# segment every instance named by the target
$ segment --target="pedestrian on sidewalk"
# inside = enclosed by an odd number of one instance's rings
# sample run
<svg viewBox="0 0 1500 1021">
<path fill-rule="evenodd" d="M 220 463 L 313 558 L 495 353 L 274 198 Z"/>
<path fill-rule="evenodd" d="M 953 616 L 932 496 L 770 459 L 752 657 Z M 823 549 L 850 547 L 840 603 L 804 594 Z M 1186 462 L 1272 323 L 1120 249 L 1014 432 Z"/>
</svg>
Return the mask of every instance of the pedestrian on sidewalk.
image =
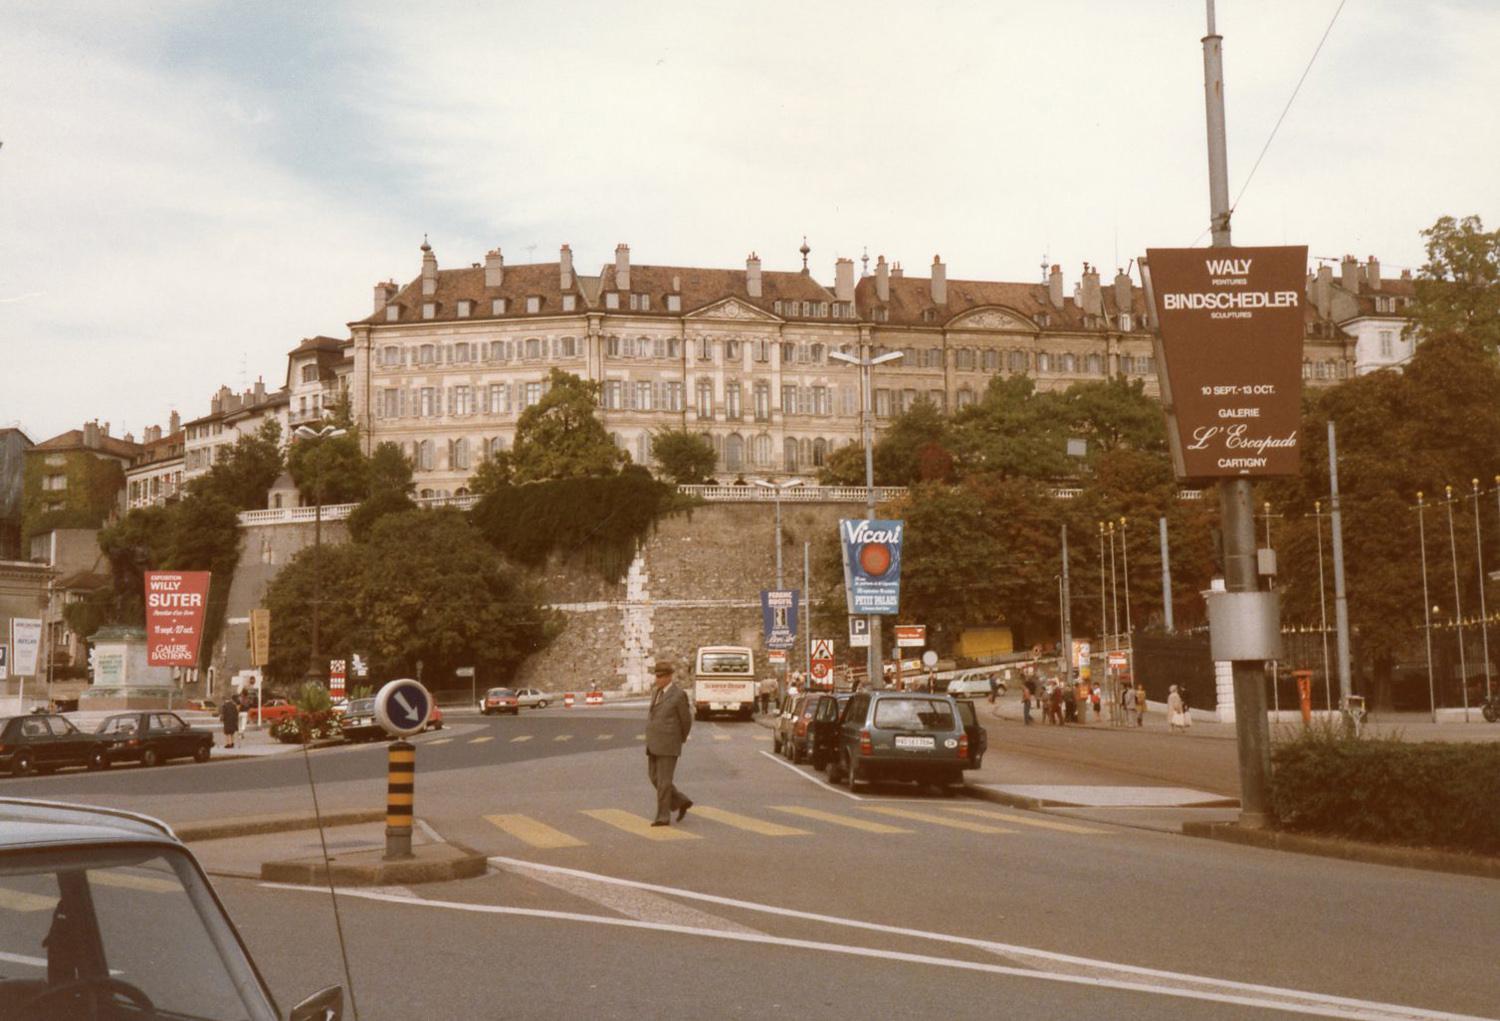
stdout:
<svg viewBox="0 0 1500 1021">
<path fill-rule="evenodd" d="M 1091 701 L 1094 719 L 1096 723 L 1100 722 L 1101 716 L 1102 690 L 1100 685 L 1096 682 L 1092 687 L 1091 696 Z"/>
<path fill-rule="evenodd" d="M 1180 729 L 1185 733 L 1188 725 L 1185 707 L 1177 685 L 1170 685 L 1167 703 L 1169 714 L 1169 727 L 1171 733 L 1175 733 Z"/>
<path fill-rule="evenodd" d="M 693 715 L 687 694 L 673 683 L 674 667 L 668 662 L 657 662 L 655 669 L 655 685 L 648 713 L 646 732 L 646 751 L 648 759 L 648 776 L 656 792 L 656 811 L 652 826 L 668 826 L 672 812 L 676 810 L 679 823 L 694 803 L 674 785 L 675 772 L 682 748 L 691 730 Z"/>
<path fill-rule="evenodd" d="M 1136 723 L 1138 727 L 1143 726 L 1144 716 L 1147 709 L 1147 705 L 1146 690 L 1142 681 L 1137 680 L 1134 691 L 1135 695 L 1136 709 Z"/>
<path fill-rule="evenodd" d="M 238 704 L 234 698 L 226 698 L 220 708 L 220 715 L 225 737 L 225 748 L 234 748 L 235 738 L 240 726 L 240 713 Z"/>
<path fill-rule="evenodd" d="M 1051 686 L 1047 701 L 1046 718 L 1048 723 L 1061 726 L 1064 722 L 1064 709 L 1065 695 L 1063 686 L 1061 682 L 1054 682 Z"/>
<path fill-rule="evenodd" d="M 1124 719 L 1127 723 L 1134 717 L 1136 709 L 1136 692 L 1135 688 L 1127 683 L 1123 688 L 1122 697 L 1122 708 L 1124 712 Z"/>
<path fill-rule="evenodd" d="M 1075 690 L 1076 714 L 1076 722 L 1087 725 L 1088 719 L 1088 711 L 1092 693 L 1089 683 L 1085 680 L 1080 680 Z"/>
</svg>

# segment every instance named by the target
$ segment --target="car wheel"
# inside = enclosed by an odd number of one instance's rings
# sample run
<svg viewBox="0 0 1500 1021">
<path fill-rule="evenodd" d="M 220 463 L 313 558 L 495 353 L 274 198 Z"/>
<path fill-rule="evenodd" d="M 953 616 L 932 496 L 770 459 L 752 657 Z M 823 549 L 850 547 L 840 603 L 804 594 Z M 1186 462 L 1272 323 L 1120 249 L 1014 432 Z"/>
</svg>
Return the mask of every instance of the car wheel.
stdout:
<svg viewBox="0 0 1500 1021">
<path fill-rule="evenodd" d="M 159 753 L 154 749 L 148 747 L 142 751 L 140 761 L 142 766 L 148 768 L 154 767 L 158 765 L 160 761 Z"/>
<path fill-rule="evenodd" d="M 195 762 L 201 763 L 209 761 L 211 754 L 211 746 L 208 744 L 201 744 L 195 751 L 193 757 Z"/>
<path fill-rule="evenodd" d="M 782 742 L 780 736 L 773 734 L 773 752 L 780 755 Z"/>
<path fill-rule="evenodd" d="M 12 773 L 16 776 L 30 776 L 34 771 L 35 767 L 32 755 L 28 752 L 19 752 L 12 761 Z"/>
<path fill-rule="evenodd" d="M 790 750 L 789 759 L 794 764 L 801 764 L 803 757 L 799 743 L 794 739 L 790 744 Z"/>
<path fill-rule="evenodd" d="M 842 774 L 844 783 L 852 794 L 864 782 L 857 772 L 857 764 L 849 753 L 845 753 Z"/>
<path fill-rule="evenodd" d="M 106 754 L 101 750 L 92 753 L 87 764 L 89 770 L 94 771 L 98 771 L 107 769 L 109 765 L 109 760 Z"/>
<path fill-rule="evenodd" d="M 549 703 L 545 700 L 540 700 L 537 704 L 536 708 L 541 709 L 545 709 Z"/>
</svg>

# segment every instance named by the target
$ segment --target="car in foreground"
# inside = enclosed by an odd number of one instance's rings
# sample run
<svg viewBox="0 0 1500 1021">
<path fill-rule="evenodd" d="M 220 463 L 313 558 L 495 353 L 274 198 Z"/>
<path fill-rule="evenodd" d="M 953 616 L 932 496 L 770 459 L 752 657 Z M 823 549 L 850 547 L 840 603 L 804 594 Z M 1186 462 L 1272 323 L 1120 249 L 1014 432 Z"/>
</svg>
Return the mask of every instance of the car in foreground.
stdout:
<svg viewBox="0 0 1500 1021">
<path fill-rule="evenodd" d="M 338 1021 L 342 1016 L 343 987 L 330 985 L 284 1015 L 198 862 L 166 825 L 149 817 L 108 809 L 0 797 L 0 890 L 5 896 L 5 922 L 0 927 L 0 1019 L 22 1021 L 57 1019 L 194 1019 L 208 1021 Z"/>
<path fill-rule="evenodd" d="M 963 770 L 976 770 L 981 767 L 983 757 L 987 750 L 987 730 L 979 723 L 976 703 L 970 699 L 955 699 L 955 704 L 968 739 L 969 755 Z"/>
<path fill-rule="evenodd" d="M 865 783 L 890 780 L 914 781 L 944 786 L 960 783 L 969 755 L 969 744 L 955 700 L 945 695 L 880 690 L 855 692 L 842 716 L 835 752 L 836 758 L 829 772 L 829 782 L 844 782 L 852 792 Z"/>
<path fill-rule="evenodd" d="M 146 767 L 152 767 L 172 759 L 191 758 L 197 762 L 207 762 L 211 757 L 214 739 L 211 731 L 195 729 L 175 713 L 162 711 L 134 711 L 111 715 L 102 721 L 96 730 L 96 736 L 102 740 L 107 765 L 123 762 L 137 762 Z"/>
<path fill-rule="evenodd" d="M 49 773 L 57 769 L 69 767 L 104 768 L 107 762 L 104 743 L 94 735 L 81 731 L 62 715 L 34 712 L 29 714 L 0 719 L 0 768 L 16 776 L 26 776 L 35 773 Z"/>
<path fill-rule="evenodd" d="M 485 715 L 504 713 L 519 715 L 520 705 L 518 695 L 514 690 L 502 687 L 488 689 L 481 701 L 481 712 Z"/>
</svg>

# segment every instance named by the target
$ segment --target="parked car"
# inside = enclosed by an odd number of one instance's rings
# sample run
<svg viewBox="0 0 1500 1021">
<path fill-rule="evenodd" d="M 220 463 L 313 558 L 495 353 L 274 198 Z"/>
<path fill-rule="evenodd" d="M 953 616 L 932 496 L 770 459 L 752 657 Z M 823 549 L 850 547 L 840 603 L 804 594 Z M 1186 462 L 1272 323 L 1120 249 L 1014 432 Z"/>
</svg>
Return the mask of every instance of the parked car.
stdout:
<svg viewBox="0 0 1500 1021">
<path fill-rule="evenodd" d="M 796 765 L 803 761 L 807 749 L 808 729 L 818 704 L 822 699 L 822 693 L 809 693 L 800 695 L 796 698 L 783 735 L 780 750 L 783 755 Z"/>
<path fill-rule="evenodd" d="M 431 730 L 441 730 L 444 725 L 442 709 L 434 703 L 432 707 L 430 716 L 423 728 L 423 732 Z"/>
<path fill-rule="evenodd" d="M 778 754 L 787 755 L 790 735 L 797 719 L 800 717 L 801 706 L 806 696 L 800 695 L 788 695 L 783 699 L 780 713 L 773 728 L 773 750 Z"/>
<path fill-rule="evenodd" d="M 103 740 L 105 757 L 108 764 L 129 761 L 139 762 L 142 766 L 151 767 L 174 758 L 191 758 L 200 763 L 210 760 L 213 744 L 212 731 L 193 728 L 175 713 L 160 711 L 136 711 L 112 715 L 104 719 L 96 730 L 96 735 Z"/>
<path fill-rule="evenodd" d="M 537 688 L 523 688 L 516 691 L 518 702 L 521 707 L 542 709 L 546 708 L 550 700 L 550 696 Z"/>
<path fill-rule="evenodd" d="M 29 775 L 35 772 L 48 773 L 56 769 L 72 766 L 100 769 L 106 766 L 105 746 L 95 735 L 82 732 L 63 716 L 44 713 L 31 714 L 0 719 L 0 767 L 17 776 Z"/>
<path fill-rule="evenodd" d="M 165 824 L 145 816 L 116 810 L 5 798 L 0 800 L 0 869 L 11 902 L 44 909 L 7 910 L 0 931 L 0 1017 L 22 1019 L 85 1018 L 232 1018 L 247 1021 L 339 1021 L 344 991 L 337 985 L 323 989 L 284 1015 L 196 859 Z"/>
<path fill-rule="evenodd" d="M 881 690 L 855 692 L 843 714 L 835 752 L 837 757 L 829 773 L 830 782 L 844 782 L 852 792 L 862 783 L 884 780 L 908 780 L 946 785 L 959 783 L 969 756 L 969 741 L 954 699 L 946 695 Z"/>
<path fill-rule="evenodd" d="M 955 699 L 955 703 L 968 739 L 969 758 L 963 768 L 967 770 L 978 770 L 981 766 L 983 757 L 987 749 L 987 731 L 979 722 L 975 702 L 969 699 Z"/>
<path fill-rule="evenodd" d="M 481 703 L 481 712 L 485 715 L 504 713 L 519 715 L 520 703 L 516 692 L 510 688 L 499 687 L 488 689 Z"/>
<path fill-rule="evenodd" d="M 386 736 L 385 731 L 376 723 L 374 713 L 375 698 L 353 699 L 339 718 L 340 732 L 347 741 L 356 742 L 376 740 Z"/>
<path fill-rule="evenodd" d="M 988 697 L 991 691 L 991 679 L 993 679 L 997 693 L 1004 694 L 1007 690 L 1007 683 L 998 673 L 985 671 L 971 673 L 952 679 L 947 686 L 947 694 L 959 697 Z"/>
<path fill-rule="evenodd" d="M 839 695 L 827 692 L 813 692 L 801 697 L 800 713 L 792 723 L 790 733 L 783 746 L 783 751 L 793 763 L 810 762 L 815 769 L 824 769 L 836 746 L 838 715 L 851 696 L 847 693 Z"/>
<path fill-rule="evenodd" d="M 276 697 L 264 699 L 261 706 L 257 707 L 253 701 L 245 712 L 248 716 L 248 722 L 252 724 L 259 723 L 273 724 L 285 720 L 294 718 L 298 712 L 298 708 L 285 698 Z"/>
</svg>

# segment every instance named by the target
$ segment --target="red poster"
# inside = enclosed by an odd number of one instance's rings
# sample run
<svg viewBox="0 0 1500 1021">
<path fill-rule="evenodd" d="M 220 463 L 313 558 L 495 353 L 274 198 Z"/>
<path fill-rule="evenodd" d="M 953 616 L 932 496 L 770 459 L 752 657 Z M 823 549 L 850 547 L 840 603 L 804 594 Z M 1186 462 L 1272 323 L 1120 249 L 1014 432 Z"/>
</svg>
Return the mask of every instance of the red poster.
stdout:
<svg viewBox="0 0 1500 1021">
<path fill-rule="evenodd" d="M 145 573 L 145 604 L 148 665 L 192 667 L 197 665 L 210 582 L 210 572 L 199 571 L 181 572 L 158 571 Z"/>
</svg>

